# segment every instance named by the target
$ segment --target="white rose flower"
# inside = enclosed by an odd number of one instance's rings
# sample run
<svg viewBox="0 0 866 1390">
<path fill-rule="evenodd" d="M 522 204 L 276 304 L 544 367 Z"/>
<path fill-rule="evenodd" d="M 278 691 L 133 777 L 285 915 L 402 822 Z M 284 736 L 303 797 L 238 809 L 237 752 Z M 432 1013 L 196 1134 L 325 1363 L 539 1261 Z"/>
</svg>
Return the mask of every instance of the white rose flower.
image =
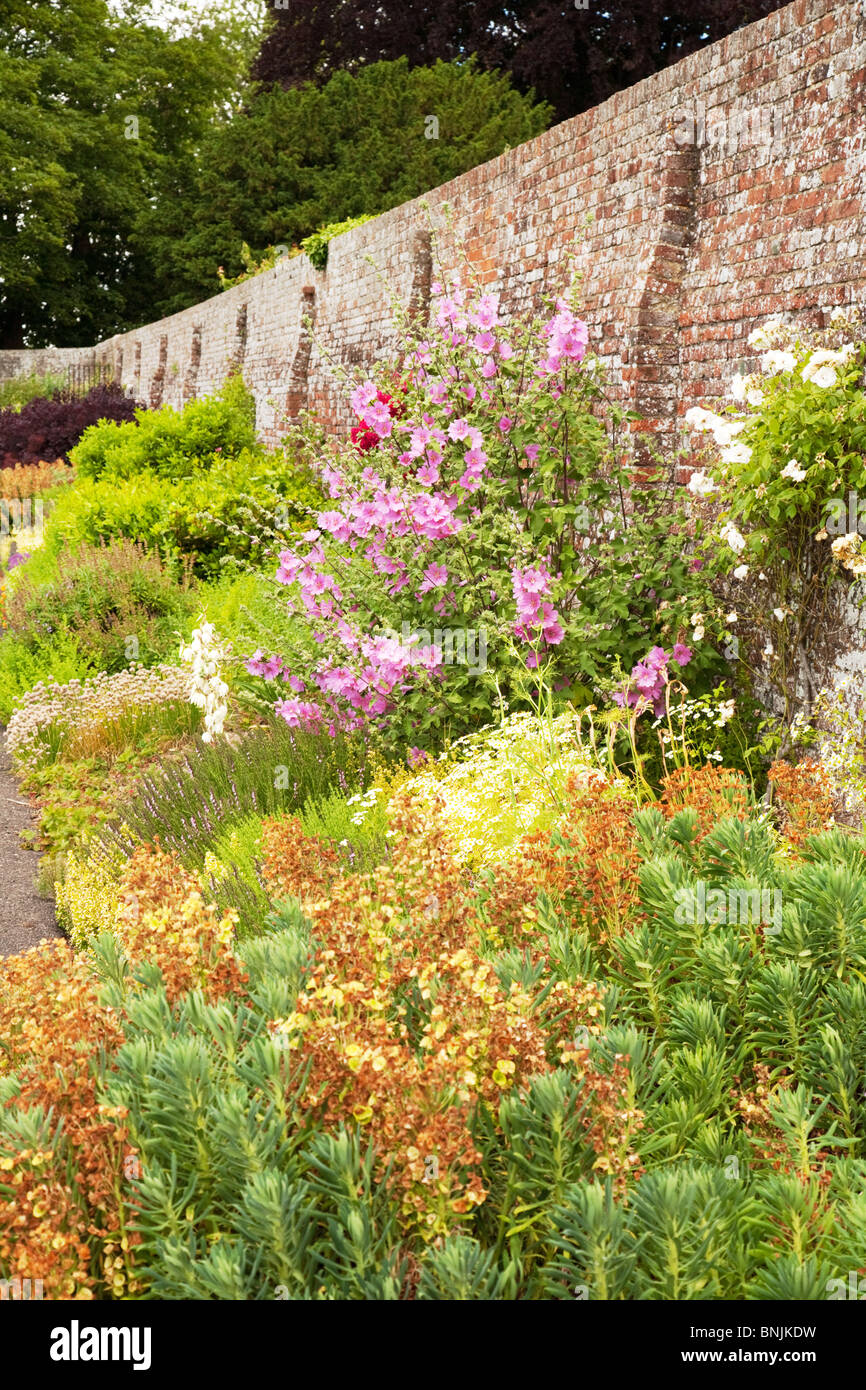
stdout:
<svg viewBox="0 0 866 1390">
<path fill-rule="evenodd" d="M 796 358 L 794 354 L 788 351 L 776 350 L 771 350 L 764 353 L 761 358 L 761 366 L 764 373 L 770 376 L 792 372 L 796 365 Z"/>
<path fill-rule="evenodd" d="M 696 496 L 708 496 L 716 491 L 716 484 L 702 471 L 695 471 L 691 476 L 687 486 L 689 491 Z"/>
<path fill-rule="evenodd" d="M 810 381 L 824 389 L 828 389 L 835 385 L 837 380 L 837 367 L 844 365 L 851 353 L 844 349 L 840 351 L 822 350 L 813 352 L 803 369 L 802 375 L 804 380 Z"/>
<path fill-rule="evenodd" d="M 738 374 L 731 379 L 729 386 L 729 394 L 737 401 L 741 402 L 745 400 L 746 396 L 746 390 L 745 379 L 742 375 Z"/>
<path fill-rule="evenodd" d="M 801 468 L 796 459 L 791 459 L 781 471 L 781 476 L 789 478 L 796 482 L 802 481 L 806 476 L 806 470 Z"/>
<path fill-rule="evenodd" d="M 747 577 L 749 570 L 748 565 L 743 564 L 736 567 L 733 572 L 734 578 L 741 580 Z"/>
<path fill-rule="evenodd" d="M 717 428 L 725 423 L 722 417 L 701 407 L 692 407 L 685 413 L 685 422 L 691 429 L 705 431 Z"/>
<path fill-rule="evenodd" d="M 752 453 L 752 449 L 748 446 L 740 442 L 733 442 L 721 451 L 721 460 L 726 464 L 734 464 L 747 463 L 751 459 Z"/>
<path fill-rule="evenodd" d="M 785 613 L 782 609 L 777 607 L 773 611 L 774 617 L 780 622 L 784 621 Z"/>
<path fill-rule="evenodd" d="M 713 428 L 714 442 L 721 448 L 729 446 L 732 442 L 733 438 L 745 428 L 746 421 L 738 421 L 725 419 Z"/>
<path fill-rule="evenodd" d="M 735 553 L 739 554 L 745 548 L 746 542 L 744 537 L 732 523 L 727 523 L 723 528 L 720 534 L 722 540 L 726 542 Z"/>
<path fill-rule="evenodd" d="M 807 379 L 811 381 L 817 386 L 823 389 L 831 389 L 837 383 L 837 375 L 831 366 L 823 366 L 812 372 Z"/>
<path fill-rule="evenodd" d="M 748 345 L 758 349 L 765 349 L 771 346 L 775 332 L 782 324 L 782 319 L 778 316 L 774 316 L 762 326 L 752 330 L 748 337 Z"/>
</svg>

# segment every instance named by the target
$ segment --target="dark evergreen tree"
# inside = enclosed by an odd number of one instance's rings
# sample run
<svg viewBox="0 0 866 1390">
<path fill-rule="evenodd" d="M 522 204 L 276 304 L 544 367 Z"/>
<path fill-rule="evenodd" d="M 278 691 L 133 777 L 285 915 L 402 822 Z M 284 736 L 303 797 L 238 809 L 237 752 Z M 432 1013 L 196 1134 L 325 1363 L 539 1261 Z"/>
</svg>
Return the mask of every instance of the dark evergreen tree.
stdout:
<svg viewBox="0 0 866 1390">
<path fill-rule="evenodd" d="M 707 44 L 781 7 L 782 0 L 624 0 L 591 0 L 583 10 L 572 0 L 476 0 L 296 0 L 271 1 L 274 22 L 266 32 L 253 72 L 262 82 L 290 87 L 309 81 L 322 83 L 337 71 L 405 55 L 413 66 L 457 59 L 476 53 L 483 68 L 507 70 L 520 90 L 534 89 L 537 96 L 553 105 L 557 120 L 566 119 Z"/>
</svg>

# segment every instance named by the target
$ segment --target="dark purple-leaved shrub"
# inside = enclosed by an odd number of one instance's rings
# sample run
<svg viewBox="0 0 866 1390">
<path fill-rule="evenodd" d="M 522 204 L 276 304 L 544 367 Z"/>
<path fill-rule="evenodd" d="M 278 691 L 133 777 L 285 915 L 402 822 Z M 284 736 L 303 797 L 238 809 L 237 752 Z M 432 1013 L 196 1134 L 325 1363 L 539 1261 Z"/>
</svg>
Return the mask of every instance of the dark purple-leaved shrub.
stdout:
<svg viewBox="0 0 866 1390">
<path fill-rule="evenodd" d="M 68 453 L 88 427 L 104 419 L 122 422 L 134 421 L 137 404 L 117 383 L 98 384 L 83 395 L 67 390 L 56 392 L 50 397 L 37 397 L 18 411 L 10 409 L 0 411 L 0 467 L 10 467 L 18 463 L 34 464 L 40 461 L 68 460 Z"/>
</svg>

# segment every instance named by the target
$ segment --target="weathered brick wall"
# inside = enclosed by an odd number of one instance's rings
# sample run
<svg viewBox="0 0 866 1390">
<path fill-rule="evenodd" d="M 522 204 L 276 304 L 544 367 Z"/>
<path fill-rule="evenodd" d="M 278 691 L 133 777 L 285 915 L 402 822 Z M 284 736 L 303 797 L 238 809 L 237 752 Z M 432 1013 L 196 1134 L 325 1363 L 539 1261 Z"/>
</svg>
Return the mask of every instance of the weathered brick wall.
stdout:
<svg viewBox="0 0 866 1390">
<path fill-rule="evenodd" d="M 507 312 L 535 302 L 562 277 L 569 247 L 592 216 L 576 255 L 593 345 L 609 365 L 614 389 L 668 437 L 688 405 L 724 390 L 728 376 L 749 357 L 745 339 L 755 322 L 782 310 L 821 324 L 824 309 L 866 300 L 866 5 L 859 0 L 798 1 L 496 159 L 344 236 L 331 245 L 327 271 L 316 272 L 305 257 L 282 261 L 274 270 L 168 319 L 74 353 L 110 365 L 141 400 L 176 403 L 215 390 L 232 365 L 240 365 L 256 396 L 260 431 L 266 440 L 276 440 L 286 419 L 309 403 L 333 425 L 347 423 L 346 395 L 331 364 L 357 372 L 387 348 L 392 333 L 386 284 L 404 300 L 424 304 L 431 278 L 429 221 L 442 230 L 446 203 L 453 212 L 453 232 L 441 237 L 446 269 L 455 264 L 454 239 L 459 238 L 480 276 L 499 291 Z M 0 377 L 45 354 L 0 354 Z"/>
</svg>

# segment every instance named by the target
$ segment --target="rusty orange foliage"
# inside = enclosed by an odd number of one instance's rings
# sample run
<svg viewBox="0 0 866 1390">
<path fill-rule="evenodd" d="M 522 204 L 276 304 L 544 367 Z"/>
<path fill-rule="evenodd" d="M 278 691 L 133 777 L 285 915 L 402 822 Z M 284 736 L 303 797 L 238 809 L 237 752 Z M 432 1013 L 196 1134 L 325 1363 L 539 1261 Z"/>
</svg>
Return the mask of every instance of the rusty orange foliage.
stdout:
<svg viewBox="0 0 866 1390">
<path fill-rule="evenodd" d="M 102 1280 L 120 1294 L 127 1288 L 127 1260 L 116 1252 L 118 1245 L 130 1248 L 124 1232 L 118 1180 L 127 1139 L 122 1112 L 99 1104 L 92 1056 L 100 1049 L 113 1050 L 123 1041 L 120 1024 L 109 1008 L 100 1002 L 91 968 L 63 942 L 47 942 L 0 963 L 0 1072 L 17 1074 L 20 1089 L 9 1105 L 52 1112 L 52 1136 L 62 1127 L 62 1137 L 43 1148 L 18 1147 L 0 1152 L 0 1268 L 6 1278 L 42 1279 L 47 1298 L 91 1298 L 99 1281 L 92 1267 L 91 1242 L 104 1242 Z"/>
<path fill-rule="evenodd" d="M 241 991 L 246 979 L 232 951 L 237 919 L 232 911 L 219 918 L 213 905 L 205 902 L 199 877 L 186 871 L 176 856 L 157 848 L 140 847 L 132 856 L 121 881 L 117 919 L 118 936 L 131 961 L 148 960 L 161 970 L 168 998 L 172 1002 L 191 989 L 201 988 L 210 1000 Z"/>
<path fill-rule="evenodd" d="M 326 898 L 331 885 L 340 872 L 340 862 L 334 850 L 322 841 L 306 834 L 297 815 L 264 822 L 262 837 L 263 873 L 268 889 L 275 898 L 294 896 L 303 901 Z"/>
<path fill-rule="evenodd" d="M 696 811 L 698 818 L 698 843 L 708 835 L 721 818 L 733 816 L 743 821 L 748 818 L 750 803 L 748 785 L 742 773 L 709 763 L 702 767 L 686 766 L 667 775 L 663 780 L 660 807 L 666 818 L 670 819 L 681 809 L 688 807 Z"/>
<path fill-rule="evenodd" d="M 590 1101 L 587 1120 L 588 1139 L 618 1172 L 630 1171 L 637 1161 L 626 1145 L 615 1143 L 612 1131 L 640 1121 L 623 1107 L 624 1071 L 605 1077 L 590 1069 L 587 1052 L 571 1046 L 577 1026 L 598 1030 L 603 1005 L 595 984 L 556 982 L 542 1009 L 516 984 L 503 989 L 493 968 L 479 953 L 483 933 L 488 930 L 438 820 L 416 808 L 404 794 L 396 803 L 392 860 L 367 875 L 333 881 L 329 899 L 306 900 L 317 945 L 308 978 L 291 1017 L 273 1024 L 311 1067 L 301 1106 L 317 1121 L 333 1127 L 352 1117 L 370 1132 L 383 1168 L 388 1164 L 400 1192 L 404 1222 L 431 1237 L 452 1228 L 455 1220 L 486 1200 L 479 1155 L 472 1138 L 472 1118 L 480 1105 L 494 1115 L 504 1092 L 563 1062 L 576 1067 Z M 315 846 L 305 855 L 299 834 L 292 841 L 299 878 L 283 875 L 287 891 L 301 894 Z"/>
<path fill-rule="evenodd" d="M 86 956 L 74 954 L 66 943 L 53 941 L 0 962 L 0 1074 L 16 1074 L 19 1090 L 7 1105 L 53 1112 L 51 1145 L 39 1150 L 15 1144 L 0 1153 L 0 1277 L 41 1279 L 48 1299 L 88 1298 L 109 1290 L 114 1297 L 132 1296 L 137 1291 L 132 1254 L 139 1238 L 126 1232 L 123 1217 L 131 1198 L 122 1194 L 124 1161 L 135 1155 L 124 1123 L 126 1111 L 99 1103 L 100 1065 L 111 1067 L 111 1054 L 124 1042 L 121 1026 L 111 1007 L 101 1002 L 96 978 Z M 221 919 L 202 898 L 200 880 L 184 871 L 174 856 L 143 848 L 132 857 L 122 882 L 117 932 L 133 966 L 145 960 L 160 967 L 172 1002 L 190 989 L 201 988 L 209 1000 L 240 992 L 246 980 L 231 951 L 235 922 L 232 913 Z"/>
<path fill-rule="evenodd" d="M 833 824 L 834 816 L 832 789 L 824 769 L 813 759 L 805 758 L 794 766 L 783 760 L 776 760 L 769 770 L 769 779 L 772 783 L 782 832 L 792 845 L 800 847 L 809 835 L 817 833 Z"/>
</svg>

